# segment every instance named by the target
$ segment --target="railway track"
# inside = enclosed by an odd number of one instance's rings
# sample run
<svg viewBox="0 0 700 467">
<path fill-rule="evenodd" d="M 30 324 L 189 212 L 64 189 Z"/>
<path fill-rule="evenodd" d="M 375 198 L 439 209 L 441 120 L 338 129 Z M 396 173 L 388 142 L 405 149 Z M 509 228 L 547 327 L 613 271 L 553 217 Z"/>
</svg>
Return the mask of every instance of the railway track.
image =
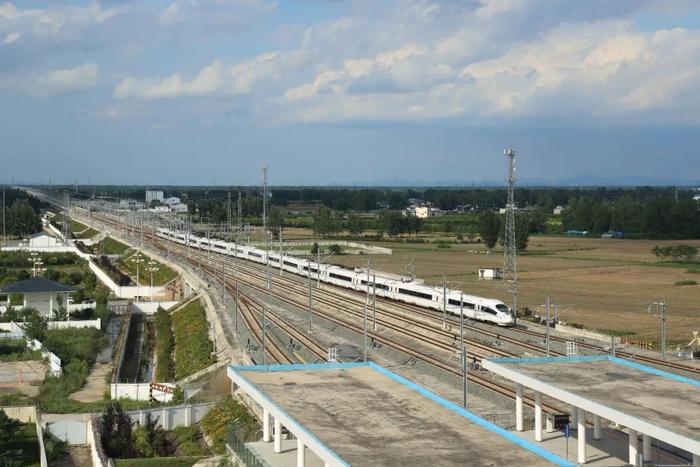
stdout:
<svg viewBox="0 0 700 467">
<path fill-rule="evenodd" d="M 404 344 L 386 336 L 381 335 L 368 329 L 368 335 L 376 341 L 401 351 L 416 358 L 431 364 L 461 378 L 461 372 L 437 358 L 415 350 Z M 320 359 L 325 359 L 325 351 L 316 343 L 287 323 L 274 313 L 271 313 L 271 321 L 289 336 L 301 343 Z M 380 304 L 392 305 L 434 320 L 438 319 L 434 311 L 425 309 L 417 306 L 389 300 L 377 297 L 377 312 L 387 313 Z M 464 330 L 468 329 L 492 337 L 540 352 L 545 352 L 542 347 L 478 327 L 465 324 Z M 484 378 L 470 371 L 469 376 L 472 381 L 510 398 L 514 397 L 514 391 L 508 387 Z M 348 322 L 317 308 L 313 313 L 335 324 L 356 332 L 362 333 L 363 329 L 357 323 Z M 282 277 L 275 274 L 273 278 L 273 288 L 279 288 L 297 294 L 303 294 L 296 289 L 300 285 L 299 281 Z M 667 362 L 650 357 L 635 355 L 634 359 L 696 373 L 700 373 L 698 369 L 673 362 Z M 324 289 L 314 289 L 317 303 L 325 300 L 327 305 L 333 307 L 339 306 L 333 300 L 348 300 L 347 293 L 342 295 L 338 294 L 333 298 L 319 298 L 319 291 L 328 292 Z M 517 329 L 517 332 L 540 339 L 544 338 L 544 334 L 536 331 Z M 305 308 L 305 303 L 278 296 L 277 298 L 298 307 Z M 259 269 L 248 266 L 241 266 L 242 262 L 238 262 L 238 268 L 247 270 L 254 269 L 260 281 L 260 276 L 265 274 Z M 434 342 L 426 342 L 433 346 L 454 352 L 454 347 L 448 348 L 446 344 Z M 146 237 L 159 248 L 162 240 L 147 233 Z M 595 350 L 603 351 L 604 348 L 590 344 L 578 343 L 583 347 Z M 219 280 L 223 279 L 223 274 L 219 274 L 214 269 L 207 272 Z M 404 333 L 405 329 L 398 330 L 396 326 L 388 326 L 389 322 L 383 321 L 382 326 Z M 262 292 L 268 292 L 264 288 L 256 284 L 246 284 Z M 562 412 L 555 407 L 549 406 L 544 409 L 550 412 Z M 534 406 L 534 399 L 525 397 L 526 405 Z M 551 341 L 566 341 L 566 339 L 555 336 L 550 336 Z M 411 337 L 418 338 L 425 341 L 426 337 L 414 332 Z M 357 303 L 363 301 L 359 292 L 351 291 L 359 296 L 353 301 Z M 173 253 L 178 248 L 187 249 L 178 244 L 176 248 L 166 248 Z M 443 329 L 435 329 L 432 325 L 428 331 L 440 333 Z M 473 340 L 470 344 L 476 347 L 485 345 Z M 206 252 L 195 250 L 195 254 L 200 254 L 200 261 Z M 252 297 L 245 297 L 248 303 L 256 303 Z M 632 357 L 632 355 L 618 351 L 618 355 Z M 178 255 L 194 264 L 196 261 Z M 444 331 L 444 335 L 455 335 L 449 331 Z M 451 324 L 456 324 L 458 320 L 450 319 Z M 485 349 L 492 353 L 497 353 L 491 348 Z M 294 284 L 283 284 L 284 279 Z M 359 312 L 353 311 L 352 313 L 356 318 Z M 259 321 L 256 320 L 258 332 L 260 328 Z M 416 325 L 416 321 L 410 321 L 411 325 Z M 502 356 L 511 355 L 503 351 Z M 230 290 L 230 283 L 225 286 Z M 404 319 L 404 324 L 409 322 Z M 255 336 L 258 341 L 260 336 Z M 257 301 L 257 307 L 261 306 Z M 556 355 L 556 352 L 549 352 Z"/>
</svg>

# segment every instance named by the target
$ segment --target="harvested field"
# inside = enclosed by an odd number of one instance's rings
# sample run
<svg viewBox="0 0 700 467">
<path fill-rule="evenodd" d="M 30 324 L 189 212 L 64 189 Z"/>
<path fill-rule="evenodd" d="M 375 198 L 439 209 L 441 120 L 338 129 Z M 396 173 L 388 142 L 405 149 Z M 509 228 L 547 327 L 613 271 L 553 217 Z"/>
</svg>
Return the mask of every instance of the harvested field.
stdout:
<svg viewBox="0 0 700 467">
<path fill-rule="evenodd" d="M 699 269 L 699 265 L 682 265 L 660 262 L 650 250 L 656 245 L 692 244 L 700 248 L 700 241 L 669 241 L 596 239 L 555 237 L 531 237 L 528 252 L 518 257 L 519 277 L 519 304 L 541 312 L 546 294 L 550 294 L 552 303 L 558 303 L 560 320 L 581 324 L 593 329 L 616 331 L 633 331 L 637 340 L 658 341 L 660 333 L 660 321 L 647 311 L 649 303 L 665 297 L 668 303 L 668 335 L 671 343 L 690 342 L 693 330 L 700 330 L 700 285 L 676 286 L 676 281 L 700 280 L 700 274 L 686 272 L 692 268 Z M 495 281 L 478 281 L 477 269 L 481 267 L 501 267 L 503 260 L 500 244 L 491 255 L 481 243 L 448 243 L 439 248 L 436 243 L 394 242 L 371 242 L 393 249 L 393 255 L 371 257 L 364 255 L 333 256 L 329 262 L 355 267 L 365 266 L 368 260 L 373 259 L 373 267 L 389 272 L 407 274 L 411 261 L 415 257 L 416 275 L 428 283 L 442 284 L 442 275 L 446 273 L 449 287 L 480 295 L 496 297 L 510 304 L 511 298 Z M 285 238 L 300 238 L 309 235 L 308 231 L 286 229 Z M 420 236 L 426 242 L 447 239 L 434 236 Z"/>
</svg>

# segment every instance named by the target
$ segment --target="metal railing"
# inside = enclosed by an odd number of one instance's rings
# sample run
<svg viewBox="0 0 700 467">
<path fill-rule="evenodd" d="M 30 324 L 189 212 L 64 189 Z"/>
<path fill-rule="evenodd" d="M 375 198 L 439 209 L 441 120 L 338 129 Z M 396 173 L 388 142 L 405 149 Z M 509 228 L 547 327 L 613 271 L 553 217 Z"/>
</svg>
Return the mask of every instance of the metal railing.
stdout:
<svg viewBox="0 0 700 467">
<path fill-rule="evenodd" d="M 228 425 L 226 429 L 226 443 L 227 447 L 233 454 L 236 458 L 238 464 L 248 467 L 267 467 L 267 464 L 258 458 L 256 454 L 247 447 L 245 443 L 260 440 L 260 433 L 258 428 L 253 428 L 239 425 L 234 422 Z"/>
</svg>

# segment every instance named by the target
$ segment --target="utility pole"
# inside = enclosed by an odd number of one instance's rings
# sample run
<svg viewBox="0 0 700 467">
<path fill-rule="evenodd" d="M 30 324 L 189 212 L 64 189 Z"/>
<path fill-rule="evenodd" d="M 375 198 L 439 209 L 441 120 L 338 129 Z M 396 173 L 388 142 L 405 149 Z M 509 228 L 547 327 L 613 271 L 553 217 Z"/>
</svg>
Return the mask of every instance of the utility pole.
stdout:
<svg viewBox="0 0 700 467">
<path fill-rule="evenodd" d="M 517 154 L 513 149 L 508 148 L 503 151 L 508 160 L 509 165 L 508 178 L 508 189 L 507 196 L 504 253 L 503 284 L 508 291 L 512 293 L 513 301 L 513 325 L 517 325 L 517 266 L 515 236 L 515 205 L 514 200 L 515 168 L 515 158 Z"/>
<path fill-rule="evenodd" d="M 368 261 L 367 266 L 367 298 L 365 301 L 363 309 L 363 361 L 366 362 L 367 360 L 367 307 L 369 296 L 369 281 L 370 261 Z"/>
<path fill-rule="evenodd" d="M 232 218 L 231 220 L 232 215 L 231 208 L 231 193 L 229 192 L 228 191 L 227 198 L 227 239 L 229 234 L 230 235 L 231 228 L 231 224 Z"/>
<path fill-rule="evenodd" d="M 265 306 L 263 303 L 262 308 L 262 359 L 262 363 L 264 366 L 266 357 L 265 358 L 266 342 L 265 321 Z"/>
<path fill-rule="evenodd" d="M 239 294 L 239 290 L 238 283 L 236 280 L 235 285 L 235 291 L 234 312 L 234 329 L 236 334 L 238 334 L 238 312 Z"/>
<path fill-rule="evenodd" d="M 460 292 L 460 352 L 462 368 L 463 384 L 463 406 L 466 410 L 467 404 L 467 386 L 468 382 L 467 365 L 467 357 L 465 348 L 464 343 L 464 319 L 463 296 L 463 292 Z"/>
<path fill-rule="evenodd" d="M 447 307 L 447 289 L 446 278 L 446 274 L 444 274 L 443 277 L 443 330 L 447 328 L 446 318 L 447 316 L 446 305 Z"/>
<path fill-rule="evenodd" d="M 283 268 L 284 264 L 283 259 L 283 243 L 282 232 L 282 228 L 280 225 L 279 230 L 279 275 L 282 276 L 283 274 Z"/>
<path fill-rule="evenodd" d="M 242 204 L 241 193 L 239 190 L 238 194 L 237 215 L 238 229 L 237 236 L 240 235 L 241 230 L 242 226 Z"/>
<path fill-rule="evenodd" d="M 545 334 L 546 352 L 546 356 L 549 357 L 550 355 L 550 298 L 549 293 L 546 298 L 546 325 Z"/>
<path fill-rule="evenodd" d="M 661 354 L 662 360 L 666 360 L 666 323 L 667 307 L 667 303 L 665 297 L 662 300 L 654 302 L 653 304 L 656 305 L 658 314 L 654 316 L 661 320 Z"/>
<path fill-rule="evenodd" d="M 311 272 L 310 263 L 310 258 L 307 262 L 308 284 L 308 296 L 309 326 L 309 334 L 311 334 L 312 330 L 312 286 Z"/>
<path fill-rule="evenodd" d="M 267 228 L 267 180 L 268 168 L 267 164 L 262 164 L 261 168 L 263 172 L 263 217 L 262 221 L 263 225 L 263 232 L 266 232 Z"/>
<path fill-rule="evenodd" d="M 373 273 L 373 294 L 372 292 L 373 300 L 372 306 L 373 320 L 373 330 L 375 331 L 377 330 L 376 313 L 376 273 Z"/>
<path fill-rule="evenodd" d="M 222 274 L 223 278 L 222 283 L 222 301 L 225 309 L 226 305 L 226 265 L 225 260 L 222 260 Z"/>
<path fill-rule="evenodd" d="M 267 236 L 266 247 L 267 245 L 266 254 L 266 263 L 267 277 L 267 281 L 268 297 L 271 293 L 271 287 L 272 289 L 271 280 L 271 275 L 270 260 L 269 256 L 270 252 L 270 240 L 271 235 L 269 233 Z"/>
<path fill-rule="evenodd" d="M 2 246 L 5 247 L 6 245 L 6 216 L 5 212 L 6 208 L 5 188 L 5 184 L 3 184 L 2 193 L 2 211 L 3 233 L 3 239 Z"/>
<path fill-rule="evenodd" d="M 320 271 L 321 267 L 320 252 L 321 247 L 322 246 L 318 245 L 317 252 L 317 288 L 321 287 L 320 286 Z"/>
</svg>

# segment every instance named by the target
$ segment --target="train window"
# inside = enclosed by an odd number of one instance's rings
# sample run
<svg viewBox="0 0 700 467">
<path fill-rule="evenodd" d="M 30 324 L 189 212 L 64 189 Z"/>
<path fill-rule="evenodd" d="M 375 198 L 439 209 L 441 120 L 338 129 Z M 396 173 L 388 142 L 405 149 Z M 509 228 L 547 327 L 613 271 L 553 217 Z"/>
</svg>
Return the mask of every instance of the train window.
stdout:
<svg viewBox="0 0 700 467">
<path fill-rule="evenodd" d="M 420 298 L 431 300 L 433 299 L 433 295 L 429 294 L 415 291 L 406 289 L 399 288 L 398 292 L 405 295 L 408 295 Z"/>
<path fill-rule="evenodd" d="M 497 313 L 496 311 L 492 309 L 487 307 L 483 307 L 482 309 L 481 307 L 481 311 L 485 313 L 493 315 L 497 315 Z"/>
<path fill-rule="evenodd" d="M 283 264 L 288 266 L 297 267 L 297 264 L 289 261 L 284 261 Z"/>
<path fill-rule="evenodd" d="M 251 252 L 248 253 L 249 256 L 253 256 L 255 257 L 262 258 L 262 255 L 260 254 L 255 253 L 251 251 Z"/>
<path fill-rule="evenodd" d="M 506 305 L 502 304 L 498 304 L 495 306 L 497 310 L 502 312 L 505 313 L 510 313 L 510 311 L 508 307 Z"/>
<path fill-rule="evenodd" d="M 349 277 L 334 273 L 329 273 L 329 276 L 340 280 L 351 282 L 353 280 Z"/>
<path fill-rule="evenodd" d="M 453 299 L 449 299 L 448 302 L 451 305 L 460 306 L 460 301 L 458 300 Z M 464 307 L 470 309 L 474 309 L 475 307 L 475 305 L 471 303 L 465 302 L 464 303 Z"/>
</svg>

